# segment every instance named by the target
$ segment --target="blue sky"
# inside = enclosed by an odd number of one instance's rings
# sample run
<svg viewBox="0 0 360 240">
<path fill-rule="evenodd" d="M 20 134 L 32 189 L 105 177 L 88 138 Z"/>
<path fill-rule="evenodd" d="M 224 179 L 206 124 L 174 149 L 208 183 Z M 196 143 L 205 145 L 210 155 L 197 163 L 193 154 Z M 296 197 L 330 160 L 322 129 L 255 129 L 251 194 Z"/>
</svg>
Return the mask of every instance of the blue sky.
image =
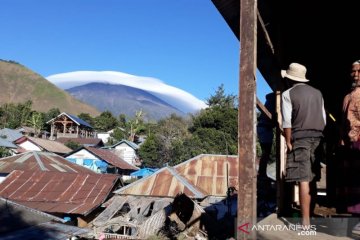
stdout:
<svg viewBox="0 0 360 240">
<path fill-rule="evenodd" d="M 16 61 L 45 77 L 56 74 L 77 71 L 116 71 L 134 75 L 155 78 L 167 84 L 183 90 L 202 100 L 206 99 L 215 92 L 218 87 L 223 83 L 227 94 L 238 94 L 239 57 L 239 42 L 215 7 L 210 0 L 1 0 L 0 11 L 1 46 L 0 53 L 0 59 Z M 258 78 L 258 96 L 263 102 L 265 94 L 271 90 L 262 78 Z"/>
</svg>

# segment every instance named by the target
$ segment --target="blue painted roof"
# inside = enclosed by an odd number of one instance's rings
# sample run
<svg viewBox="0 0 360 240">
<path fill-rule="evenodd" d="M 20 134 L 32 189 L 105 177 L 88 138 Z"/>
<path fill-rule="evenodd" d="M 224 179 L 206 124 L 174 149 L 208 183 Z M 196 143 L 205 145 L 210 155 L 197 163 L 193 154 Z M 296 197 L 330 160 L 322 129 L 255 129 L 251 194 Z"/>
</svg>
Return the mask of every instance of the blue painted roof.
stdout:
<svg viewBox="0 0 360 240">
<path fill-rule="evenodd" d="M 83 120 L 78 117 L 75 116 L 67 113 L 64 113 L 67 115 L 74 121 L 80 124 L 81 125 L 88 126 L 86 127 L 93 128 L 90 124 Z"/>
<path fill-rule="evenodd" d="M 7 137 L 2 139 L 4 139 L 10 142 L 12 142 L 22 137 L 23 135 L 18 131 L 20 130 L 8 129 L 10 128 L 5 128 L 0 130 L 0 137 L 3 136 Z"/>
<path fill-rule="evenodd" d="M 17 146 L 11 142 L 7 140 L 0 137 L 0 147 L 11 148 L 17 148 Z"/>
</svg>

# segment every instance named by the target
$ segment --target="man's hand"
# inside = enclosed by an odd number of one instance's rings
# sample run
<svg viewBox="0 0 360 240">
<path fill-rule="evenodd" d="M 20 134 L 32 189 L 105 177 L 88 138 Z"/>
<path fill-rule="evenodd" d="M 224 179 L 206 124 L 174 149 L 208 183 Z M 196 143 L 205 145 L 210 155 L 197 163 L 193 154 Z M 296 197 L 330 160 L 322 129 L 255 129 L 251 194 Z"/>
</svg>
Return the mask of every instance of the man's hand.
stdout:
<svg viewBox="0 0 360 240">
<path fill-rule="evenodd" d="M 291 152 L 293 148 L 291 143 L 286 143 L 287 148 L 287 152 L 290 153 Z"/>
</svg>

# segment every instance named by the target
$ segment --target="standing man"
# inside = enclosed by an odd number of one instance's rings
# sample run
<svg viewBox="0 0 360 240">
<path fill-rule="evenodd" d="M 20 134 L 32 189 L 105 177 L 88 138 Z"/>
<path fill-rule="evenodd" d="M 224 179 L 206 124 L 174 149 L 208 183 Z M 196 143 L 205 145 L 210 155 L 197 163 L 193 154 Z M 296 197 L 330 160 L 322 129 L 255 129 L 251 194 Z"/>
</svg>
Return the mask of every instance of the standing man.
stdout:
<svg viewBox="0 0 360 240">
<path fill-rule="evenodd" d="M 273 142 L 274 135 L 273 130 L 276 125 L 275 116 L 276 111 L 275 110 L 275 93 L 271 92 L 266 95 L 266 100 L 264 105 L 267 109 L 272 115 L 272 120 L 263 112 L 259 115 L 258 119 L 257 130 L 257 134 L 262 152 L 259 164 L 258 174 L 258 178 L 263 179 L 267 179 L 267 166 L 270 159 Z"/>
<path fill-rule="evenodd" d="M 302 217 L 302 226 L 310 226 L 310 218 L 311 206 L 315 206 L 314 204 L 316 193 L 316 183 L 320 178 L 320 160 L 316 155 L 316 150 L 320 144 L 326 123 L 326 116 L 324 108 L 324 101 L 320 91 L 305 83 L 309 81 L 306 77 L 306 67 L 297 63 L 291 63 L 287 70 L 281 71 L 282 76 L 290 88 L 282 93 L 282 105 L 283 127 L 287 149 L 286 175 L 285 180 L 299 185 L 299 192 L 300 206 Z"/>
<path fill-rule="evenodd" d="M 347 212 L 354 214 L 360 214 L 360 183 L 359 179 L 360 163 L 360 97 L 360 60 L 356 60 L 352 65 L 350 75 L 352 79 L 352 87 L 351 92 L 344 97 L 343 104 L 343 115 L 341 131 L 341 145 L 343 145 L 346 154 L 344 156 L 341 160 L 342 164 L 341 168 L 345 175 L 343 179 L 343 185 L 339 192 L 343 192 L 342 201 L 347 207 Z"/>
</svg>

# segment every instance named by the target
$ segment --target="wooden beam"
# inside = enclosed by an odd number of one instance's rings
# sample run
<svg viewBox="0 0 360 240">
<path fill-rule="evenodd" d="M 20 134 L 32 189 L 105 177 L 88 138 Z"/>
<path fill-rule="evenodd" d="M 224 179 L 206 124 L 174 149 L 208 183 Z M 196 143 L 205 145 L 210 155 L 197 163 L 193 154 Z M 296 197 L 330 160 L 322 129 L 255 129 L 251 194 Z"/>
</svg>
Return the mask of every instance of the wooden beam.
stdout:
<svg viewBox="0 0 360 240">
<path fill-rule="evenodd" d="M 255 111 L 256 103 L 256 61 L 257 37 L 257 0 L 240 0 L 240 62 L 239 85 L 239 102 L 238 125 L 238 143 L 239 171 L 238 169 L 239 180 L 237 223 L 238 228 L 237 235 L 237 239 L 256 239 L 256 231 L 251 231 L 251 227 L 257 223 L 257 216 L 256 177 L 257 177 L 255 164 L 256 154 L 256 133 L 255 129 L 256 123 L 256 115 Z"/>
<path fill-rule="evenodd" d="M 271 113 L 270 112 L 258 98 L 256 98 L 256 105 L 259 111 L 260 111 L 264 114 L 270 119 L 268 120 L 272 120 L 273 117 Z"/>
</svg>

